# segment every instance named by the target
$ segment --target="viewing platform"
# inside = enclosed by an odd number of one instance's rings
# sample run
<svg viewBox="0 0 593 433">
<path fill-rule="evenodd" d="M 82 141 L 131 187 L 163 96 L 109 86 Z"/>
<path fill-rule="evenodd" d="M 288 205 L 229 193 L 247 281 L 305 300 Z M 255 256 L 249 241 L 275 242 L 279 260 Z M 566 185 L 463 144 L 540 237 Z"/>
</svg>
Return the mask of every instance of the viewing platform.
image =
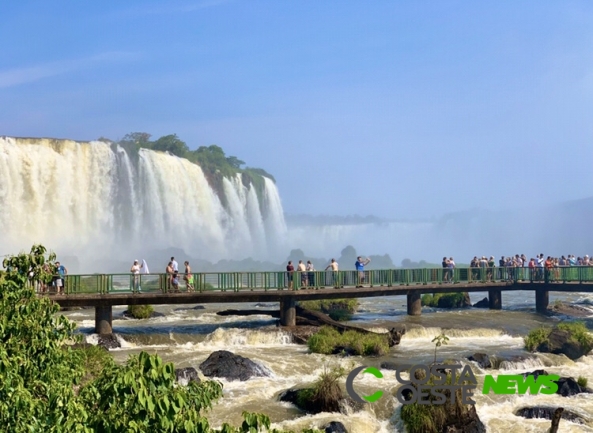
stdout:
<svg viewBox="0 0 593 433">
<path fill-rule="evenodd" d="M 551 269 L 507 268 L 406 269 L 371 270 L 362 272 L 355 271 L 336 271 L 295 272 L 291 275 L 286 272 L 250 272 L 194 273 L 191 282 L 192 289 L 188 293 L 183 274 L 179 274 L 178 292 L 174 290 L 169 274 L 113 274 L 67 275 L 64 282 L 64 294 L 59 295 L 52 292 L 55 288 L 50 286 L 45 288 L 36 282 L 36 289 L 40 296 L 47 296 L 62 307 L 75 307 L 90 306 L 95 307 L 95 331 L 100 334 L 112 333 L 112 309 L 113 305 L 166 304 L 280 302 L 280 323 L 285 326 L 294 326 L 296 316 L 295 307 L 297 301 L 326 299 L 392 296 L 406 296 L 408 315 L 421 315 L 421 295 L 427 293 L 488 292 L 489 305 L 490 309 L 502 309 L 502 291 L 532 290 L 535 294 L 536 311 L 543 314 L 548 308 L 550 291 L 561 292 L 593 292 L 593 266 L 581 267 L 564 267 Z"/>
</svg>

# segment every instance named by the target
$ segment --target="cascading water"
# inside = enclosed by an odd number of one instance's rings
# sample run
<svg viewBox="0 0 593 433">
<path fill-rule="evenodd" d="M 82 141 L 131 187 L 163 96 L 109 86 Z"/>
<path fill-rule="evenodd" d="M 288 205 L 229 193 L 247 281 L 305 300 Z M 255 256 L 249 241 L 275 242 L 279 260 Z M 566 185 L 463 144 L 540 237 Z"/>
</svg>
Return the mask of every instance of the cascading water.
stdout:
<svg viewBox="0 0 593 433">
<path fill-rule="evenodd" d="M 214 261 L 223 258 L 241 259 L 251 255 L 266 259 L 273 256 L 275 248 L 284 241 L 286 227 L 277 188 L 271 180 L 264 179 L 263 197 L 259 197 L 253 185 L 244 186 L 239 176 L 223 180 L 224 201 L 213 191 L 200 167 L 183 158 L 144 149 L 130 153 L 119 145 L 102 142 L 77 142 L 69 140 L 29 139 L 0 137 L 0 255 L 29 248 L 32 243 L 42 243 L 62 254 L 76 254 L 83 264 L 86 257 L 108 256 L 114 259 L 127 259 L 147 249 L 181 248 L 190 255 Z M 97 271 L 87 264 L 81 271 Z"/>
</svg>

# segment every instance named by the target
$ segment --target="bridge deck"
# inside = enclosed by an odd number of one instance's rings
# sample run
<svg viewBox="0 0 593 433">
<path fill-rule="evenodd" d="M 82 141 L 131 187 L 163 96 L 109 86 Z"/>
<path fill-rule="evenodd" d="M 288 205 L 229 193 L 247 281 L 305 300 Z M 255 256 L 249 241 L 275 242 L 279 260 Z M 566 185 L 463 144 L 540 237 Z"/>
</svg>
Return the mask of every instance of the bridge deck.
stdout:
<svg viewBox="0 0 593 433">
<path fill-rule="evenodd" d="M 512 282 L 495 282 L 489 283 L 475 283 L 445 284 L 420 284 L 389 286 L 377 286 L 357 288 L 353 286 L 347 286 L 339 288 L 327 287 L 323 288 L 294 290 L 282 289 L 243 288 L 239 291 L 227 290 L 217 290 L 198 292 L 165 293 L 159 292 L 140 293 L 136 292 L 102 294 L 98 293 L 88 293 L 61 295 L 49 294 L 45 295 L 63 307 L 90 306 L 109 306 L 120 305 L 217 303 L 270 302 L 280 302 L 287 299 L 304 300 L 375 297 L 433 293 L 458 292 L 480 292 L 492 290 L 509 291 L 529 290 L 567 292 L 593 292 L 593 283 L 566 282 L 550 283 Z"/>
</svg>

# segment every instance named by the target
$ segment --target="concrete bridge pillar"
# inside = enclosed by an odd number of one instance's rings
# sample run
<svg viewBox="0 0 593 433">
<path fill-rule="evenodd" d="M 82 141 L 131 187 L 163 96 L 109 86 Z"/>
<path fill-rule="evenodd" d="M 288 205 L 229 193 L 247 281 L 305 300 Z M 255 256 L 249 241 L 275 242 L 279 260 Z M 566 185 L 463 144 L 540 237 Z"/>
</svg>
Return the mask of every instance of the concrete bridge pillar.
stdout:
<svg viewBox="0 0 593 433">
<path fill-rule="evenodd" d="M 501 290 L 497 289 L 492 289 L 488 291 L 489 295 L 488 297 L 489 299 L 489 308 L 491 309 L 500 310 L 502 307 L 502 301 Z"/>
<path fill-rule="evenodd" d="M 291 297 L 287 297 L 282 301 L 280 301 L 280 324 L 283 326 L 296 326 L 296 303 L 295 299 Z"/>
<path fill-rule="evenodd" d="M 112 334 L 112 306 L 95 306 L 95 333 L 100 334 Z"/>
<path fill-rule="evenodd" d="M 549 303 L 549 291 L 537 288 L 535 291 L 536 305 L 536 310 L 538 313 L 545 314 L 547 311 Z"/>
<path fill-rule="evenodd" d="M 407 314 L 415 316 L 417 315 L 421 315 L 421 296 L 419 292 L 414 291 L 414 292 L 407 294 Z"/>
</svg>

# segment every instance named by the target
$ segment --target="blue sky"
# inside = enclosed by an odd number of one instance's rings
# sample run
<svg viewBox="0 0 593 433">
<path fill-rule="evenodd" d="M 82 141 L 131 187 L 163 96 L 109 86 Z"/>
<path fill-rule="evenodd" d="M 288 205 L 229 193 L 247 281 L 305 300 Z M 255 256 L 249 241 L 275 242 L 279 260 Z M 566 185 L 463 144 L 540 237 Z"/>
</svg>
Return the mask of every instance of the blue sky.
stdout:
<svg viewBox="0 0 593 433">
<path fill-rule="evenodd" d="M 261 167 L 275 175 L 287 213 L 376 215 L 388 218 L 425 218 L 470 208 L 499 209 L 540 205 L 592 196 L 593 127 L 593 2 L 583 1 L 471 1 L 372 1 L 214 1 L 124 2 L 34 1 L 2 2 L 0 36 L 0 135 L 68 138 L 87 140 L 102 136 L 117 139 L 129 132 L 146 131 L 157 137 L 175 132 L 193 148 L 214 143 L 253 166 Z"/>
</svg>

